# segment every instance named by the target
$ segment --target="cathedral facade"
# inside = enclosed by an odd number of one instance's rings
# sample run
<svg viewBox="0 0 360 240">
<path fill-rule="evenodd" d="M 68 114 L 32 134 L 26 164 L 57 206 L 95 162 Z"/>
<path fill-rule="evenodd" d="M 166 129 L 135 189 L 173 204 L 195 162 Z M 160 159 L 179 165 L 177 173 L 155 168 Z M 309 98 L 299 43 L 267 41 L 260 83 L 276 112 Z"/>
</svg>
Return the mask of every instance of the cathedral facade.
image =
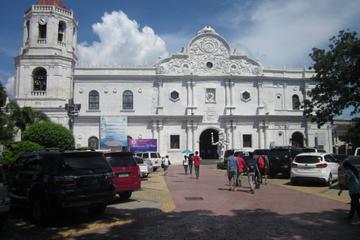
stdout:
<svg viewBox="0 0 360 240">
<path fill-rule="evenodd" d="M 182 161 L 183 150 L 200 151 L 203 158 L 216 158 L 216 142 L 224 138 L 227 148 L 244 148 L 251 149 L 293 145 L 323 148 L 328 152 L 332 152 L 332 141 L 331 124 L 326 124 L 320 129 L 313 123 L 304 118 L 301 104 L 306 98 L 306 93 L 316 85 L 309 79 L 315 72 L 305 69 L 276 69 L 263 67 L 259 62 L 242 55 L 230 47 L 229 43 L 211 27 L 205 27 L 198 32 L 181 51 L 150 66 L 82 66 L 77 64 L 76 50 L 77 42 L 77 22 L 73 12 L 69 10 L 59 1 L 40 0 L 25 13 L 23 46 L 16 60 L 15 97 L 20 106 L 30 106 L 45 113 L 55 122 L 70 128 L 73 132 L 77 147 L 91 146 L 102 149 L 101 140 L 104 136 L 104 118 L 125 118 L 124 129 L 127 139 L 156 139 L 157 149 L 161 155 L 169 155 L 171 159 Z"/>
</svg>

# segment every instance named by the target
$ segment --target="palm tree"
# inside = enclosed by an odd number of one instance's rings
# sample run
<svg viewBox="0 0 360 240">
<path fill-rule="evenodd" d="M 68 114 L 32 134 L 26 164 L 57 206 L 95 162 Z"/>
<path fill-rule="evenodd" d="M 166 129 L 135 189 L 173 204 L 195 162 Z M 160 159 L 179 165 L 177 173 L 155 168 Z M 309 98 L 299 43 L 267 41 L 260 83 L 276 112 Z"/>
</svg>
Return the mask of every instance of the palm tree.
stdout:
<svg viewBox="0 0 360 240">
<path fill-rule="evenodd" d="M 43 121 L 50 121 L 47 115 L 44 113 L 38 111 L 34 111 L 31 107 L 23 107 L 21 108 L 15 101 L 11 101 L 6 105 L 5 110 L 9 117 L 14 123 L 15 127 L 16 127 L 22 131 L 23 131 L 30 125 L 36 122 Z"/>
</svg>

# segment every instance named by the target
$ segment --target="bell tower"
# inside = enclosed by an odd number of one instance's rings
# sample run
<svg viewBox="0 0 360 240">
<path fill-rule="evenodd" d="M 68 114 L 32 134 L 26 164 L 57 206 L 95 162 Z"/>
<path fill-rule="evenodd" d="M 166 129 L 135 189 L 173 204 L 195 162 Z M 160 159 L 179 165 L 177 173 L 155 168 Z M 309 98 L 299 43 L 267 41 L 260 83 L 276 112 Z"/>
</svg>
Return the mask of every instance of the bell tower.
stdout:
<svg viewBox="0 0 360 240">
<path fill-rule="evenodd" d="M 72 11 L 67 8 L 60 0 L 38 0 L 36 4 L 32 5 L 24 14 L 23 33 L 23 44 L 18 55 L 15 59 L 16 70 L 15 81 L 15 98 L 20 106 L 29 106 L 39 111 L 46 113 L 52 121 L 56 122 L 68 127 L 68 115 L 65 106 L 67 103 L 72 102 L 73 96 L 73 77 L 74 69 L 77 59 L 75 52 L 77 43 L 77 28 L 78 24 Z"/>
</svg>

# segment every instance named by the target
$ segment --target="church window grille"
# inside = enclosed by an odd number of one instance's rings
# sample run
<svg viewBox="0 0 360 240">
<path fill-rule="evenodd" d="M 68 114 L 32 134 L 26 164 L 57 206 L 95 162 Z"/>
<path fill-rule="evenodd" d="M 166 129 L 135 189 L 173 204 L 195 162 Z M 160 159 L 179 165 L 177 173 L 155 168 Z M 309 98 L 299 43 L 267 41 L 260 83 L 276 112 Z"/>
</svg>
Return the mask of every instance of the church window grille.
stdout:
<svg viewBox="0 0 360 240">
<path fill-rule="evenodd" d="M 33 72 L 33 91 L 46 91 L 47 83 L 47 72 L 45 68 L 39 67 L 40 68 L 36 68 Z"/>
<path fill-rule="evenodd" d="M 293 110 L 300 110 L 300 103 L 299 96 L 297 95 L 293 95 L 292 98 L 292 106 Z"/>
<path fill-rule="evenodd" d="M 243 147 L 252 147 L 252 135 L 250 134 L 244 134 L 243 137 Z"/>
<path fill-rule="evenodd" d="M 92 90 L 89 94 L 89 109 L 92 110 L 98 110 L 99 108 L 99 94 L 96 90 Z"/>
<path fill-rule="evenodd" d="M 132 110 L 133 108 L 133 95 L 132 91 L 128 90 L 127 90 L 123 92 L 123 109 L 126 110 Z"/>
<path fill-rule="evenodd" d="M 180 136 L 178 135 L 170 135 L 170 148 L 173 149 L 180 149 Z"/>
<path fill-rule="evenodd" d="M 89 138 L 88 141 L 88 147 L 89 147 L 93 149 L 98 149 L 99 147 L 99 141 L 97 137 L 93 136 Z"/>
<path fill-rule="evenodd" d="M 60 42 L 64 42 L 65 40 L 65 39 L 66 23 L 64 21 L 60 21 L 59 23 L 58 30 L 58 41 Z"/>
<path fill-rule="evenodd" d="M 47 35 L 47 24 L 39 24 L 39 38 L 42 39 L 46 39 Z"/>
</svg>

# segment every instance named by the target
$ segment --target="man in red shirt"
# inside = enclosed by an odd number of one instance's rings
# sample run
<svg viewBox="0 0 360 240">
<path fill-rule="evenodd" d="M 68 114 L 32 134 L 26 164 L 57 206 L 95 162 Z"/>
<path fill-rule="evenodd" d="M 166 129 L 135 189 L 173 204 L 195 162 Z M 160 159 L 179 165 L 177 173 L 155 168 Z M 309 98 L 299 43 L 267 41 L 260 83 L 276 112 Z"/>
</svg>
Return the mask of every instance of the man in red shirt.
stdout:
<svg viewBox="0 0 360 240">
<path fill-rule="evenodd" d="M 240 152 L 238 152 L 236 153 L 236 157 L 238 164 L 238 169 L 236 181 L 236 186 L 237 186 L 241 187 L 242 185 L 242 179 L 245 169 L 245 161 L 241 156 Z"/>
<path fill-rule="evenodd" d="M 195 157 L 194 155 L 193 160 L 194 164 L 195 172 L 196 179 L 199 179 L 199 173 L 200 161 L 201 159 L 199 155 L 197 154 L 199 154 L 198 151 L 195 151 Z"/>
</svg>

